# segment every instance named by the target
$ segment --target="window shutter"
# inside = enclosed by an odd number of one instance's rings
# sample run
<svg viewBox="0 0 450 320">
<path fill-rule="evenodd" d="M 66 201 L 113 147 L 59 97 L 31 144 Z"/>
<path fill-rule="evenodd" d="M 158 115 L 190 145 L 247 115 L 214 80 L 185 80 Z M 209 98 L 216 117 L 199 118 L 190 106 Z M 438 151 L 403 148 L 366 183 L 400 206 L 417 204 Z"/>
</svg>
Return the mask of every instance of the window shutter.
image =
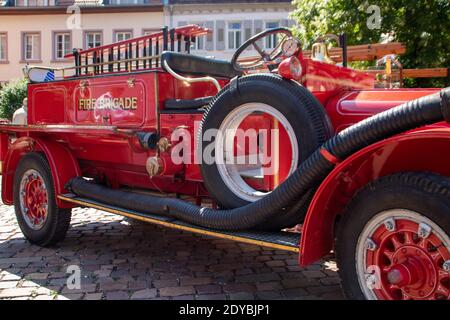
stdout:
<svg viewBox="0 0 450 320">
<path fill-rule="evenodd" d="M 206 42 L 205 49 L 208 51 L 213 51 L 214 49 L 214 33 L 215 35 L 214 28 L 214 22 L 212 21 L 207 21 L 205 24 L 206 28 L 210 30 L 211 32 L 206 37 Z"/>
<path fill-rule="evenodd" d="M 216 21 L 216 25 L 217 35 L 216 40 L 217 38 L 216 49 L 220 51 L 225 50 L 225 21 Z"/>
</svg>

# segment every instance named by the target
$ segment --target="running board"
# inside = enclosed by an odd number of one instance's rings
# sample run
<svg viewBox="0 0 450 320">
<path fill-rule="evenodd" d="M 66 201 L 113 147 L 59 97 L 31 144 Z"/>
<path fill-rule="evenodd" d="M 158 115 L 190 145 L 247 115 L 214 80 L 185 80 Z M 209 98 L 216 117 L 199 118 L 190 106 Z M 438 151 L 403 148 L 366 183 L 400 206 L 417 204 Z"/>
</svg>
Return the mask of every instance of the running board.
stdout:
<svg viewBox="0 0 450 320">
<path fill-rule="evenodd" d="M 161 216 L 146 214 L 98 202 L 94 200 L 85 198 L 78 197 L 73 194 L 58 195 L 59 199 L 76 205 L 82 207 L 88 207 L 123 216 L 166 227 L 190 232 L 203 235 L 245 243 L 257 245 L 265 247 L 299 253 L 300 234 L 288 232 L 242 231 L 229 232 L 225 231 L 221 231 L 195 226 L 185 222 Z"/>
</svg>

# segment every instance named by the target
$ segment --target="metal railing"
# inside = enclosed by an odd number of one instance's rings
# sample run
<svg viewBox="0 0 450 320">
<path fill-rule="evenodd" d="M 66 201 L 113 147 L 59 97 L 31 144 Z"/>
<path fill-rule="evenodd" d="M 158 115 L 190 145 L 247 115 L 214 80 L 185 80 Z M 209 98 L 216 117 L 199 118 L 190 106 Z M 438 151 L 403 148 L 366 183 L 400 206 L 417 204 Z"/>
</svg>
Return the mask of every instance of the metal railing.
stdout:
<svg viewBox="0 0 450 320">
<path fill-rule="evenodd" d="M 73 58 L 75 62 L 74 66 L 53 70 L 62 72 L 64 77 L 73 76 L 77 77 L 98 75 L 121 72 L 130 72 L 162 68 L 160 59 L 162 51 L 169 51 L 190 53 L 192 44 L 195 43 L 197 37 L 205 35 L 210 31 L 208 29 L 193 25 L 173 29 L 163 28 L 161 31 L 140 37 L 123 41 L 108 45 L 86 49 L 87 50 L 74 49 L 72 53 L 64 57 L 67 58 Z M 69 75 L 67 70 L 74 70 L 74 74 Z"/>
</svg>

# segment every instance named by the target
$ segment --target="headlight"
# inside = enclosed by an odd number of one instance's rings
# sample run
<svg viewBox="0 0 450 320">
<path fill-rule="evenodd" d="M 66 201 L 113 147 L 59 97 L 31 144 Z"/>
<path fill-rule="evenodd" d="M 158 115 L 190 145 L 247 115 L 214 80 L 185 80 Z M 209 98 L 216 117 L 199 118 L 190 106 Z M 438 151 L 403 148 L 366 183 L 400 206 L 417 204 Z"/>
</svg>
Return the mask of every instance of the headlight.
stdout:
<svg viewBox="0 0 450 320">
<path fill-rule="evenodd" d="M 303 71 L 302 66 L 300 61 L 297 57 L 293 56 L 287 59 L 286 59 L 280 64 L 278 68 L 278 72 L 283 78 L 293 80 L 298 80 L 301 78 Z"/>
</svg>

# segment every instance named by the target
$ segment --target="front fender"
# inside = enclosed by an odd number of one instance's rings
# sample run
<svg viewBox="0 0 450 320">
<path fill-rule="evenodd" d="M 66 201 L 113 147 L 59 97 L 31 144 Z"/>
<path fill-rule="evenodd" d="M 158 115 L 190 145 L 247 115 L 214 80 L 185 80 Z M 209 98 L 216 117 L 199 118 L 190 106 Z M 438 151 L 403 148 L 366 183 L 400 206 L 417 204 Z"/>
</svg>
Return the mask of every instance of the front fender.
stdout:
<svg viewBox="0 0 450 320">
<path fill-rule="evenodd" d="M 72 178 L 82 175 L 77 162 L 70 150 L 59 143 L 41 138 L 33 137 L 21 137 L 14 142 L 10 147 L 5 157 L 2 181 L 2 202 L 8 205 L 13 205 L 13 187 L 15 171 L 20 160 L 23 156 L 30 152 L 41 152 L 45 155 L 51 169 L 55 190 L 55 196 L 59 207 L 64 208 L 68 208 L 73 207 L 59 200 L 56 195 L 67 192 L 64 187 L 65 183 Z"/>
<path fill-rule="evenodd" d="M 444 126 L 442 127 L 431 127 L 402 134 L 366 147 L 336 166 L 319 187 L 310 205 L 303 228 L 300 249 L 300 265 L 307 265 L 319 260 L 333 249 L 335 222 L 336 217 L 342 213 L 346 206 L 355 195 L 357 191 L 372 181 L 381 177 L 401 172 L 433 172 L 450 178 L 450 127 Z"/>
</svg>

